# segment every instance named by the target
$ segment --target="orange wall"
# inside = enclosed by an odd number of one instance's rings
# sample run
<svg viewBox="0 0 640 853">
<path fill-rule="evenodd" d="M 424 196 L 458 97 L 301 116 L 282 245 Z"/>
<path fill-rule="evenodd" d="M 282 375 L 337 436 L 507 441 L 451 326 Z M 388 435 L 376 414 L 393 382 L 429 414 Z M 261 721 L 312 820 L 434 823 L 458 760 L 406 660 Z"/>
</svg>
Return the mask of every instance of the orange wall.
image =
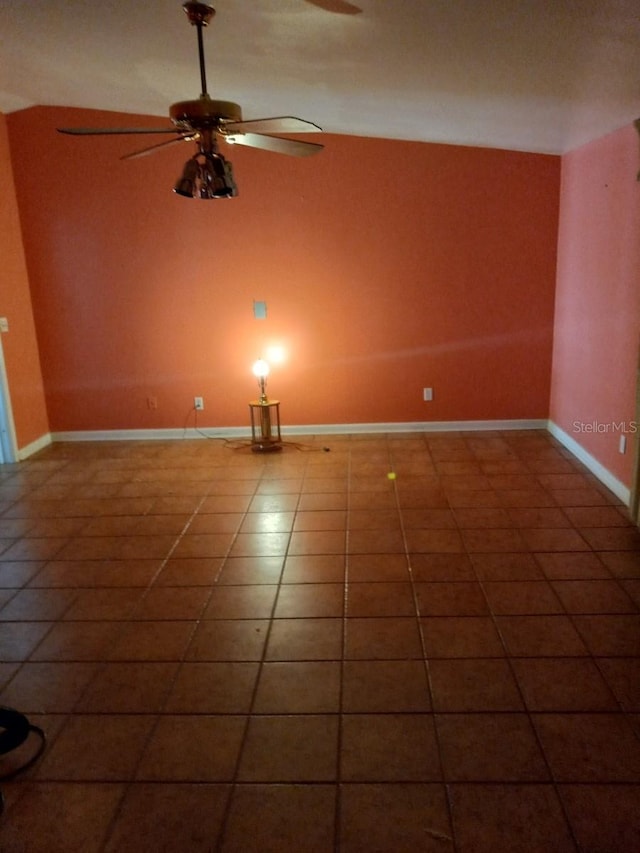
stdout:
<svg viewBox="0 0 640 853">
<path fill-rule="evenodd" d="M 556 319 L 550 418 L 624 484 L 630 485 L 632 476 L 636 383 L 640 320 L 640 185 L 636 180 L 638 169 L 638 137 L 632 125 L 565 155 L 562 162 L 561 208 L 559 235 Z M 626 455 L 621 455 L 618 450 L 621 429 L 629 430 Z"/>
<path fill-rule="evenodd" d="M 149 137 L 79 138 L 55 134 L 56 126 L 138 124 L 157 120 L 57 108 L 35 108 L 11 114 L 8 122 L 52 430 L 182 427 L 197 394 L 206 398 L 201 425 L 227 426 L 247 424 L 247 401 L 257 393 L 250 366 L 270 342 L 284 345 L 290 357 L 270 377 L 269 393 L 281 399 L 284 423 L 307 424 L 441 420 L 547 418 L 550 385 L 560 158 L 494 150 L 326 135 L 323 154 L 300 160 L 238 147 L 224 149 L 233 163 L 241 195 L 234 200 L 192 201 L 170 192 L 193 145 L 178 145 L 139 160 L 121 162 L 118 156 L 157 140 Z M 253 319 L 253 299 L 267 301 L 268 319 Z M 434 387 L 434 403 L 423 403 L 422 387 Z"/>
<path fill-rule="evenodd" d="M 2 335 L 2 344 L 18 448 L 22 448 L 46 435 L 49 431 L 42 378 L 23 246 L 8 141 L 6 117 L 0 114 L 0 237 L 0 256 L 3 262 L 0 277 L 0 315 L 7 318 L 10 330 Z"/>
</svg>

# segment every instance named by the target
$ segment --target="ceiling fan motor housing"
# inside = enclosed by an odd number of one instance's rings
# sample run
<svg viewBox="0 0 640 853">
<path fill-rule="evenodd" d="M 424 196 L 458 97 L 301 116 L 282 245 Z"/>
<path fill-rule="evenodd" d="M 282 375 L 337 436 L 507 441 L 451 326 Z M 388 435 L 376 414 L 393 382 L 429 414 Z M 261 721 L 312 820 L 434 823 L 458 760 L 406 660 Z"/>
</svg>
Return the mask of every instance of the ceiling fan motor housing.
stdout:
<svg viewBox="0 0 640 853">
<path fill-rule="evenodd" d="M 196 100 L 178 102 L 170 106 L 170 119 L 179 128 L 183 130 L 197 130 L 217 128 L 222 124 L 228 122 L 237 122 L 242 121 L 241 107 L 236 103 L 212 99 L 208 97 L 202 97 Z"/>
</svg>

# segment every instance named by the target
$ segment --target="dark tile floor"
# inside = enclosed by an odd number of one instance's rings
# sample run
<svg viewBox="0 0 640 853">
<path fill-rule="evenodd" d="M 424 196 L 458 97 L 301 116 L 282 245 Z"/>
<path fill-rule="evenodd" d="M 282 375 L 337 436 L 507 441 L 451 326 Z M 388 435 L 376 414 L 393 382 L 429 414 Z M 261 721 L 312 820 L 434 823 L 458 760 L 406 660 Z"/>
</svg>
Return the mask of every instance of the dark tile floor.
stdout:
<svg viewBox="0 0 640 853">
<path fill-rule="evenodd" d="M 49 745 L 37 766 L 3 786 L 7 806 L 0 822 L 2 853 L 122 851 L 202 851 L 283 853 L 402 851 L 634 853 L 640 849 L 640 535 L 616 500 L 545 432 L 306 436 L 277 454 L 252 454 L 245 446 L 213 440 L 56 445 L 24 463 L 0 469 L 0 703 L 19 709 L 47 731 Z"/>
</svg>

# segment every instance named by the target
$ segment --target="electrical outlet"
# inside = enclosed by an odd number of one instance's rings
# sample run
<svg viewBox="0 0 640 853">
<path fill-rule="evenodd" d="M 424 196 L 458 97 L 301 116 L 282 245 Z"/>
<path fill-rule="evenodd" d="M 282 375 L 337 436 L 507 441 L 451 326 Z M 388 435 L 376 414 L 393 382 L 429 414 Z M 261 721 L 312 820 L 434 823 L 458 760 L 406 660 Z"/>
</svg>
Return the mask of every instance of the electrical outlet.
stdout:
<svg viewBox="0 0 640 853">
<path fill-rule="evenodd" d="M 428 387 L 424 387 L 426 388 L 423 388 L 423 400 L 427 402 L 432 401 L 433 399 L 433 389 Z"/>
<path fill-rule="evenodd" d="M 194 409 L 198 411 L 200 411 L 204 410 L 204 402 L 203 397 L 197 396 L 195 397 L 194 398 Z"/>
</svg>

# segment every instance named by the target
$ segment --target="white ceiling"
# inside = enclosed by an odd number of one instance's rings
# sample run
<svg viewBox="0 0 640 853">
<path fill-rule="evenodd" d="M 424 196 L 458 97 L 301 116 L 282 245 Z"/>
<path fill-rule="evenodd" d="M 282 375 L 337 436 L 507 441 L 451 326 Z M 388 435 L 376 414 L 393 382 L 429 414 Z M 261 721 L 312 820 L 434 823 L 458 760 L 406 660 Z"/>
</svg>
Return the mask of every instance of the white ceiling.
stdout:
<svg viewBox="0 0 640 853">
<path fill-rule="evenodd" d="M 357 0 L 361 15 L 334 14 L 302 0 L 211 0 L 218 13 L 204 33 L 209 93 L 215 98 L 240 102 L 245 119 L 292 114 L 313 121 L 332 133 L 486 146 L 561 154 L 640 117 L 640 3 L 636 0 Z M 0 0 L 0 111 L 7 113 L 34 105 L 75 106 L 165 117 L 172 102 L 197 98 L 200 92 L 196 29 L 189 25 L 178 0 Z"/>
</svg>

